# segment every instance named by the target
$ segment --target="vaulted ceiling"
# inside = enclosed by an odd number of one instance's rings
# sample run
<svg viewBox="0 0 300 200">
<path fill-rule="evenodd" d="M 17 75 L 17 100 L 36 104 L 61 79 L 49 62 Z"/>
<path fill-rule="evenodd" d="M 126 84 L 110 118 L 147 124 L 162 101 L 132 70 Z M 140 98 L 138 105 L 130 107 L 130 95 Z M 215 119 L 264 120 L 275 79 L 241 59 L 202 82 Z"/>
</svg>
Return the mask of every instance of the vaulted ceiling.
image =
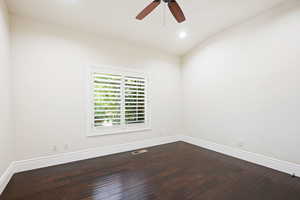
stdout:
<svg viewBox="0 0 300 200">
<path fill-rule="evenodd" d="M 135 17 L 152 0 L 48 0 L 6 0 L 11 13 L 21 16 L 30 17 L 41 21 L 63 25 L 68 27 L 95 33 L 108 37 L 122 39 L 161 49 L 177 55 L 183 55 L 190 49 L 200 42 L 204 40 L 212 34 L 216 33 L 234 24 L 239 23 L 268 9 L 282 2 L 284 0 L 177 0 L 186 15 L 187 21 L 181 24 L 176 23 L 173 17 L 166 8 L 166 12 L 165 25 L 163 14 L 165 8 L 163 3 L 159 7 L 143 21 L 136 20 Z M 179 39 L 178 34 L 183 31 L 187 33 L 186 39 Z"/>
</svg>

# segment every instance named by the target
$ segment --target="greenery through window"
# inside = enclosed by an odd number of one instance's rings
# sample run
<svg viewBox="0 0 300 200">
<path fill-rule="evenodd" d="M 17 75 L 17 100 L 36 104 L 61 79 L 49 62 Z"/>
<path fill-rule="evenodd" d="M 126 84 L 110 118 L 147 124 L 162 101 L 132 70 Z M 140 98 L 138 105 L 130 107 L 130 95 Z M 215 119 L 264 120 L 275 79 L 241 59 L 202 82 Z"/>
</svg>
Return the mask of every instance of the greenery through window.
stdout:
<svg viewBox="0 0 300 200">
<path fill-rule="evenodd" d="M 93 72 L 93 114 L 94 112 L 93 124 L 94 128 L 103 127 L 108 127 L 126 125 L 140 124 L 144 124 L 146 120 L 146 80 L 144 77 L 136 76 L 130 76 L 121 74 L 101 73 L 97 72 Z"/>
</svg>

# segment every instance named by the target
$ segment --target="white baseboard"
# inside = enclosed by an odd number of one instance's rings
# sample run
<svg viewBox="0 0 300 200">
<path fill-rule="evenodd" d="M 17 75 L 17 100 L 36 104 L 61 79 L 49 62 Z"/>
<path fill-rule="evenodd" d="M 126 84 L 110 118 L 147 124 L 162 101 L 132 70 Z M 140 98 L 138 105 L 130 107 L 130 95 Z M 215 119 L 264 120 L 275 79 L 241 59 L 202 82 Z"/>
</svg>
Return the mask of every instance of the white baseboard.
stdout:
<svg viewBox="0 0 300 200">
<path fill-rule="evenodd" d="M 0 178 L 0 194 L 1 194 L 11 178 L 14 173 L 47 167 L 77 161 L 98 157 L 140 149 L 174 142 L 181 141 L 188 143 L 234 157 L 267 167 L 286 173 L 291 174 L 295 174 L 296 176 L 300 176 L 300 165 L 276 159 L 262 155 L 223 145 L 200 139 L 192 137 L 186 136 L 173 136 L 169 137 L 163 137 L 130 143 L 123 144 L 117 145 L 86 149 L 86 150 L 79 151 L 48 156 L 35 158 L 26 160 L 16 161 L 11 164 L 6 171 Z"/>
<path fill-rule="evenodd" d="M 123 144 L 93 148 L 83 150 L 74 152 L 65 153 L 49 156 L 40 157 L 26 160 L 16 161 L 12 162 L 11 164 L 4 174 L 0 178 L 0 195 L 4 190 L 14 173 L 37 169 L 47 167 L 78 161 L 93 158 L 124 152 L 136 150 L 137 149 L 146 148 L 159 145 L 166 144 L 179 141 L 180 136 L 171 136 L 169 137 L 163 137 L 152 139 Z"/>
<path fill-rule="evenodd" d="M 78 161 L 93 158 L 114 154 L 144 148 L 170 143 L 178 141 L 179 136 L 172 136 L 168 137 L 163 137 L 152 139 L 117 145 L 100 147 L 96 148 L 92 148 L 79 151 L 60 154 L 49 156 L 35 158 L 26 160 L 16 161 L 14 163 L 15 169 L 15 173 L 20 172 L 41 168 L 58 165 Z"/>
<path fill-rule="evenodd" d="M 12 162 L 7 169 L 2 175 L 0 178 L 0 196 L 9 182 L 14 173 L 14 165 Z"/>
<path fill-rule="evenodd" d="M 182 136 L 181 140 L 187 143 L 189 143 L 200 147 L 218 152 L 227 155 L 237 158 L 273 169 L 279 171 L 300 177 L 300 165 L 293 163 L 273 158 L 259 154 L 254 153 L 235 148 L 228 146 L 219 144 L 205 140 L 199 139 L 194 137 L 186 136 Z"/>
</svg>

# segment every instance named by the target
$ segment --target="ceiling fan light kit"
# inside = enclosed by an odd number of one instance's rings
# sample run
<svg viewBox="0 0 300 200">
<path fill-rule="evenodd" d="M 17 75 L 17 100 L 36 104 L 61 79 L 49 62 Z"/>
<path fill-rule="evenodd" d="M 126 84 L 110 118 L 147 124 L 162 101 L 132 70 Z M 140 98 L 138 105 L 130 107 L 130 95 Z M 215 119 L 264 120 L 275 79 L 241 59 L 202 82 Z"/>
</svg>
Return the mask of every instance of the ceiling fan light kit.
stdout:
<svg viewBox="0 0 300 200">
<path fill-rule="evenodd" d="M 136 19 L 141 20 L 142 20 L 148 15 L 157 7 L 160 5 L 161 1 L 168 4 L 169 9 L 174 17 L 178 23 L 181 23 L 185 21 L 186 19 L 184 14 L 178 3 L 177 4 L 176 0 L 155 0 L 151 3 L 143 10 L 137 15 Z"/>
</svg>

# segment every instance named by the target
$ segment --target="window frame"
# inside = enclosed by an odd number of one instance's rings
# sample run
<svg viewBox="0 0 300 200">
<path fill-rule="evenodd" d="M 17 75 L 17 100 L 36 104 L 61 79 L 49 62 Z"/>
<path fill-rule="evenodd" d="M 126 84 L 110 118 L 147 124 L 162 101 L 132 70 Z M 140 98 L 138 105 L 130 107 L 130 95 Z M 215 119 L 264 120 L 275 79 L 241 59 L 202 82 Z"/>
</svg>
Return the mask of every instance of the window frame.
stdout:
<svg viewBox="0 0 300 200">
<path fill-rule="evenodd" d="M 87 135 L 88 137 L 118 134 L 136 132 L 150 131 L 151 129 L 150 107 L 149 92 L 149 78 L 147 74 L 141 71 L 129 69 L 124 67 L 120 67 L 100 66 L 93 65 L 93 66 L 88 67 L 87 74 L 87 117 Z M 94 127 L 94 81 L 93 74 L 94 72 L 103 73 L 113 74 L 117 74 L 122 75 L 122 79 L 123 85 L 122 83 L 121 92 L 125 92 L 124 91 L 124 76 L 134 76 L 141 77 L 145 79 L 145 123 L 139 124 L 124 124 L 125 116 L 124 105 L 125 97 L 124 93 L 122 93 L 121 100 L 122 104 L 121 109 L 121 125 L 116 125 L 108 127 Z"/>
</svg>

